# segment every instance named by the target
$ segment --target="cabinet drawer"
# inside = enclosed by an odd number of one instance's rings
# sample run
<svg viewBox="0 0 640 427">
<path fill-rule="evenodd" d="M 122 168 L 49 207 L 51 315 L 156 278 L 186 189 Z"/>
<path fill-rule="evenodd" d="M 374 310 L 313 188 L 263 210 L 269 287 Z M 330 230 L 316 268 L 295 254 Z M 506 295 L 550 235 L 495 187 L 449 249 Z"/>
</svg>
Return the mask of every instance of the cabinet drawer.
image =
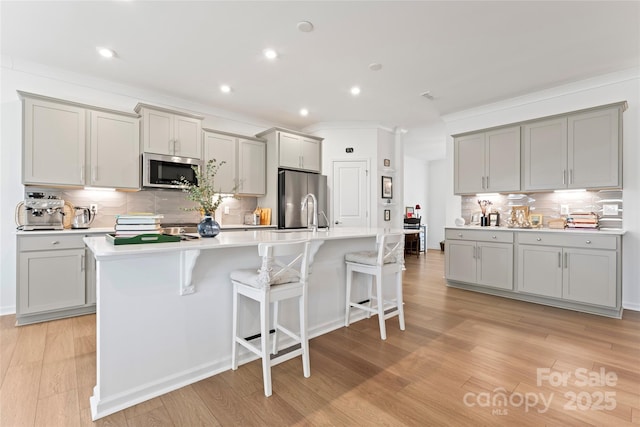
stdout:
<svg viewBox="0 0 640 427">
<path fill-rule="evenodd" d="M 84 248 L 83 234 L 71 235 L 58 235 L 50 234 L 52 235 L 32 236 L 19 236 L 18 241 L 19 251 L 49 250 L 62 249 Z"/>
<path fill-rule="evenodd" d="M 469 230 L 463 229 L 445 229 L 445 238 L 451 240 L 467 240 L 491 242 L 512 243 L 514 242 L 513 232 L 507 231 L 484 230 L 470 229 Z"/>
<path fill-rule="evenodd" d="M 617 250 L 617 236 L 611 235 L 581 234 L 573 234 L 572 230 L 560 233 L 552 233 L 522 232 L 518 233 L 518 243 L 523 244 L 560 246 L 569 247 L 599 249 Z"/>
</svg>

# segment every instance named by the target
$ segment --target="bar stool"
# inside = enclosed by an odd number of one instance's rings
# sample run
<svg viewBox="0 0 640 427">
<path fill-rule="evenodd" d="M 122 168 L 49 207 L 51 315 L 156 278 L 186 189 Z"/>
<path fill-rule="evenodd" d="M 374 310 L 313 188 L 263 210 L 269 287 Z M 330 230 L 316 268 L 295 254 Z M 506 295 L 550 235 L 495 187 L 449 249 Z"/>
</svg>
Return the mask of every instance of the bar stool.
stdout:
<svg viewBox="0 0 640 427">
<path fill-rule="evenodd" d="M 385 320 L 398 315 L 401 330 L 405 330 L 402 289 L 402 273 L 404 261 L 403 252 L 404 234 L 400 233 L 378 235 L 376 241 L 378 251 L 362 251 L 345 254 L 346 270 L 346 309 L 345 326 L 350 326 L 350 308 L 357 308 L 367 312 L 367 319 L 373 314 L 378 314 L 381 339 L 386 341 L 386 333 Z M 367 304 L 351 301 L 352 278 L 354 273 L 359 273 L 369 275 L 368 292 L 368 300 Z M 392 273 L 395 277 L 395 300 L 385 300 L 383 296 L 383 277 Z M 373 292 L 373 282 L 375 278 L 375 296 Z M 372 300 L 377 302 L 372 308 Z M 386 309 L 391 311 L 385 314 Z"/>
<path fill-rule="evenodd" d="M 309 350 L 307 328 L 307 293 L 309 262 L 309 240 L 277 243 L 259 243 L 258 252 L 262 259 L 262 266 L 258 269 L 235 270 L 230 274 L 233 285 L 232 358 L 232 370 L 238 369 L 237 352 L 237 344 L 242 345 L 262 358 L 264 388 L 265 396 L 269 397 L 272 393 L 271 367 L 300 355 L 302 356 L 304 378 L 308 378 L 310 373 Z M 258 347 L 238 335 L 238 294 L 259 302 L 260 306 L 260 336 L 261 346 Z M 278 323 L 278 304 L 281 300 L 298 298 L 300 334 L 296 334 Z M 300 348 L 277 356 L 278 348 L 278 332 L 282 332 L 300 344 Z M 273 315 L 274 333 L 272 345 L 269 345 L 270 318 L 270 303 L 274 305 Z"/>
</svg>

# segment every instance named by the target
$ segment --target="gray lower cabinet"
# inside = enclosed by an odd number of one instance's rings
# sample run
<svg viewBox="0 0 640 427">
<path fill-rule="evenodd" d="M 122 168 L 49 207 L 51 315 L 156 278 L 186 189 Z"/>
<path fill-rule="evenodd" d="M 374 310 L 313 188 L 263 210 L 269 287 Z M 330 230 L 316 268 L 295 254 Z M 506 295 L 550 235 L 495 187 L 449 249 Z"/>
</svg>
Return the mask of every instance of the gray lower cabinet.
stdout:
<svg viewBox="0 0 640 427">
<path fill-rule="evenodd" d="M 448 285 L 548 305 L 612 317 L 621 317 L 622 312 L 621 277 L 621 235 L 598 232 L 547 231 L 523 230 L 510 232 L 513 244 L 505 244 L 505 232 L 492 230 L 488 226 L 486 230 L 453 228 L 445 230 L 446 241 L 445 254 L 445 274 Z"/>
<path fill-rule="evenodd" d="M 59 231 L 51 234 L 17 235 L 17 289 L 16 324 L 21 325 L 95 312 L 95 261 L 85 248 L 83 241 L 84 233 L 66 233 Z"/>
<path fill-rule="evenodd" d="M 486 233 L 482 231 L 474 230 L 466 231 L 446 230 L 445 268 L 447 280 L 469 283 L 477 285 L 509 290 L 513 289 L 513 232 L 502 232 Z"/>
<path fill-rule="evenodd" d="M 613 308 L 619 307 L 620 302 L 618 292 L 618 236 L 589 235 L 589 234 L 565 236 L 539 233 L 521 233 L 518 237 L 518 291 L 531 294 L 559 298 L 569 301 Z"/>
</svg>

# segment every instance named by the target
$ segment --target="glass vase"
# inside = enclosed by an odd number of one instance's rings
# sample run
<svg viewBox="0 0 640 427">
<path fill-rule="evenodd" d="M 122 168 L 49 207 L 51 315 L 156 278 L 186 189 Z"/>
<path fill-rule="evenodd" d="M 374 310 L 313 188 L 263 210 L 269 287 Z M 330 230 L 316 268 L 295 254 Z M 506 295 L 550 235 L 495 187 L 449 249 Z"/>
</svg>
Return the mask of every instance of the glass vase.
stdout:
<svg viewBox="0 0 640 427">
<path fill-rule="evenodd" d="M 201 222 L 197 225 L 198 232 L 201 237 L 215 237 L 219 234 L 221 229 L 219 223 L 215 221 L 212 214 L 206 213 L 205 214 Z"/>
</svg>

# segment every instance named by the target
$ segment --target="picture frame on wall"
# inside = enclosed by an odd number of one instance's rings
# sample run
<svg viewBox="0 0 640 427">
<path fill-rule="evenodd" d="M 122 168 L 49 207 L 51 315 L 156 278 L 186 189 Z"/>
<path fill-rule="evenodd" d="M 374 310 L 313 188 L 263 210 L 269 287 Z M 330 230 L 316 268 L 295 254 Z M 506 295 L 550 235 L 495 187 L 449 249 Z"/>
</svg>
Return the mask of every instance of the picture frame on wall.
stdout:
<svg viewBox="0 0 640 427">
<path fill-rule="evenodd" d="M 390 221 L 390 210 L 386 209 L 384 211 L 384 221 Z"/>
<path fill-rule="evenodd" d="M 414 215 L 414 207 L 410 206 L 406 206 L 408 207 L 405 207 L 405 217 L 408 218 L 412 218 Z"/>
<path fill-rule="evenodd" d="M 381 180 L 382 186 L 381 190 L 382 198 L 385 199 L 392 199 L 393 197 L 393 190 L 392 177 L 386 176 L 382 176 Z"/>
</svg>

